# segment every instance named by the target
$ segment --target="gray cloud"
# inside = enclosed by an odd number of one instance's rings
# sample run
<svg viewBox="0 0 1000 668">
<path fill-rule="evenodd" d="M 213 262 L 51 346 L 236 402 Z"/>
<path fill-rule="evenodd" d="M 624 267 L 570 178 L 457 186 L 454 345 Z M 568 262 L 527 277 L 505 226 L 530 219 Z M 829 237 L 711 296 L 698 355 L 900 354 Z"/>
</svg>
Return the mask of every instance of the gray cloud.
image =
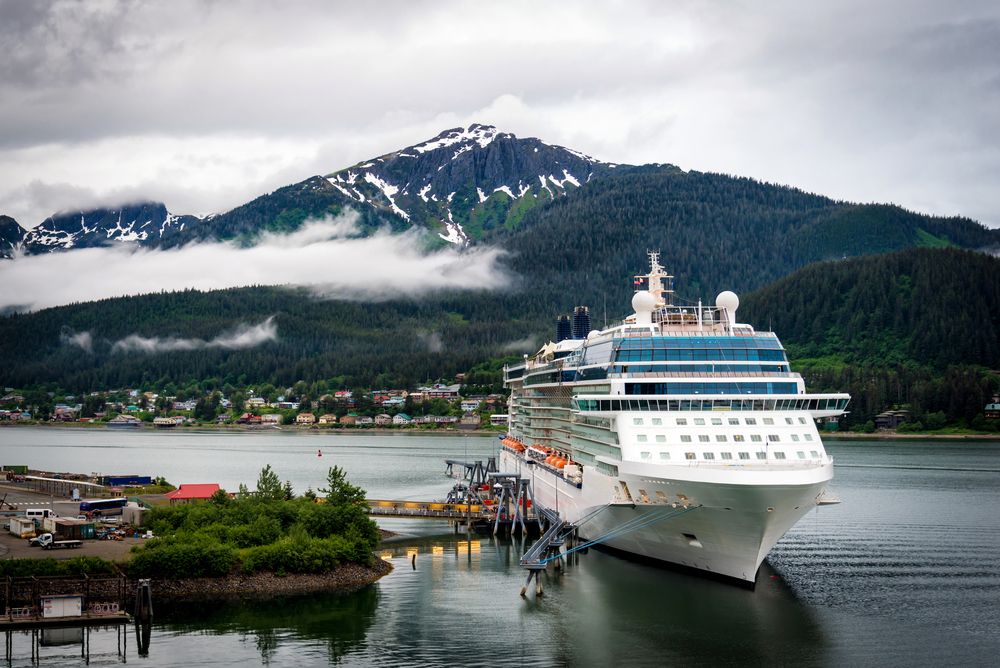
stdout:
<svg viewBox="0 0 1000 668">
<path fill-rule="evenodd" d="M 219 348 L 229 350 L 243 349 L 257 346 L 267 342 L 274 341 L 278 338 L 277 327 L 273 315 L 264 321 L 255 325 L 243 323 L 231 331 L 219 335 L 210 340 L 194 338 L 162 337 L 144 337 L 134 333 L 117 341 L 112 346 L 111 351 L 120 353 L 131 352 L 154 353 L 196 350 L 210 348 Z"/>
<path fill-rule="evenodd" d="M 789 0 L 762 2 L 595 2 L 573 5 L 516 1 L 489 5 L 464 2 L 336 3 L 322 2 L 23 2 L 0 0 L 0 96 L 0 209 L 31 227 L 56 209 L 26 190 L 33 183 L 82 189 L 81 199 L 125 192 L 164 200 L 176 213 L 221 211 L 266 190 L 417 142 L 444 128 L 479 120 L 618 162 L 672 162 L 686 168 L 750 175 L 856 201 L 893 201 L 924 212 L 967 215 L 1000 226 L 1000 132 L 1000 4 L 983 0 L 957 4 L 926 1 L 805 3 Z"/>
<path fill-rule="evenodd" d="M 501 347 L 501 350 L 505 352 L 517 353 L 534 352 L 537 348 L 536 340 L 535 337 L 530 336 L 525 338 L 508 342 Z"/>
<path fill-rule="evenodd" d="M 75 332 L 71 330 L 66 330 L 62 332 L 60 337 L 63 344 L 79 347 L 86 352 L 92 352 L 93 346 L 93 338 L 91 332 L 87 331 L 81 332 Z"/>
<path fill-rule="evenodd" d="M 317 297 L 357 300 L 383 300 L 401 296 L 416 297 L 442 289 L 502 289 L 510 283 L 510 277 L 498 263 L 503 251 L 486 247 L 470 249 L 447 248 L 432 253 L 423 253 L 424 239 L 415 231 L 397 236 L 384 232 L 368 237 L 355 237 L 357 214 L 352 212 L 338 217 L 305 223 L 298 231 L 288 235 L 264 234 L 256 245 L 249 248 L 226 242 L 194 244 L 171 250 L 153 250 L 117 247 L 85 248 L 71 252 L 19 257 L 0 263 L 0 309 L 33 310 L 77 302 L 167 290 L 197 289 L 208 290 L 254 285 L 307 286 Z"/>
</svg>

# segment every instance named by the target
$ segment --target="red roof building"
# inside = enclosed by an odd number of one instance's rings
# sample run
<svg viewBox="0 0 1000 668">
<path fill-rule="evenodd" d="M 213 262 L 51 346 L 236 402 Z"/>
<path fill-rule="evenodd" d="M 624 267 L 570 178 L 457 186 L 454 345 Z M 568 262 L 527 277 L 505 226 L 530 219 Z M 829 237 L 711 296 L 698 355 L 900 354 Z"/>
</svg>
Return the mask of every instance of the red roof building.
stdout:
<svg viewBox="0 0 1000 668">
<path fill-rule="evenodd" d="M 180 503 L 188 503 L 195 501 L 209 500 L 215 492 L 219 490 L 220 486 L 215 483 L 210 484 L 183 484 L 177 489 L 164 494 L 171 504 Z"/>
</svg>

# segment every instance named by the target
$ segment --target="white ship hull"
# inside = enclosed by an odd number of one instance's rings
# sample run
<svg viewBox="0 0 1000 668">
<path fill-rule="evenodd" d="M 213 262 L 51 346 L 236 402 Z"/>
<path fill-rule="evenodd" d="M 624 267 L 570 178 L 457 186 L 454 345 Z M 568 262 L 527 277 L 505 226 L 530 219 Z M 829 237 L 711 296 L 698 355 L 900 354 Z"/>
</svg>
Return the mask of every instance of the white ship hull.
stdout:
<svg viewBox="0 0 1000 668">
<path fill-rule="evenodd" d="M 504 449 L 501 455 L 501 470 L 531 478 L 537 504 L 556 510 L 570 523 L 578 523 L 580 538 L 635 555 L 753 583 L 760 564 L 777 541 L 804 515 L 814 508 L 832 474 L 831 460 L 805 469 L 742 471 L 739 483 L 722 481 L 732 475 L 718 469 L 621 463 L 618 479 L 612 479 L 589 467 L 584 468 L 584 484 L 581 489 L 539 464 L 529 464 L 524 457 Z"/>
</svg>

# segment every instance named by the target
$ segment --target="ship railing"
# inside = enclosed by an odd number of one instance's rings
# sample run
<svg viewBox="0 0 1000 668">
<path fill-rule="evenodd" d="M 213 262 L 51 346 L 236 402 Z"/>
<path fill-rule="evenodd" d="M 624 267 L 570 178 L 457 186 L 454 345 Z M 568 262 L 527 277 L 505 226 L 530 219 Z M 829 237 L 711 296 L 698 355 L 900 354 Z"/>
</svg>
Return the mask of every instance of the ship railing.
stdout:
<svg viewBox="0 0 1000 668">
<path fill-rule="evenodd" d="M 796 372 L 630 372 L 626 373 L 608 372 L 608 378 L 690 378 L 695 377 L 700 378 L 715 377 L 732 378 L 736 377 L 749 378 L 767 378 L 771 377 L 792 378 L 801 378 L 800 374 Z M 637 362 L 636 365 L 647 365 L 647 362 Z"/>
<path fill-rule="evenodd" d="M 649 331 L 626 331 L 616 335 L 622 338 L 649 338 L 672 337 L 711 337 L 716 338 L 720 336 L 720 331 L 706 331 L 692 330 L 672 331 L 666 330 L 655 334 Z M 750 330 L 734 329 L 735 330 L 723 332 L 725 337 L 744 337 L 757 338 L 762 337 L 777 338 L 776 334 L 771 331 Z M 661 323 L 664 324 L 679 324 L 677 323 Z"/>
</svg>

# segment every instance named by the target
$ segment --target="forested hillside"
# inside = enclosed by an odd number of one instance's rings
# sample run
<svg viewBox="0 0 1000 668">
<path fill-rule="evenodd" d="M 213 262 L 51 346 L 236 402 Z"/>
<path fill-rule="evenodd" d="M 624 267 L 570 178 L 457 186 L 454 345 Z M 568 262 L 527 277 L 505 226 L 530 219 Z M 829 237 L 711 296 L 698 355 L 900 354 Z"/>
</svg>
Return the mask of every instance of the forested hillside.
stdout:
<svg viewBox="0 0 1000 668">
<path fill-rule="evenodd" d="M 949 418 L 973 421 L 1000 386 L 1000 259 L 972 252 L 949 249 L 913 249 L 897 253 L 814 264 L 745 297 L 739 319 L 776 331 L 788 350 L 795 369 L 803 373 L 811 390 L 849 391 L 854 398 L 847 424 L 859 425 L 894 404 L 909 404 L 917 417 L 942 410 Z"/>
<path fill-rule="evenodd" d="M 711 299 L 722 290 L 747 291 L 761 287 L 811 262 L 924 246 L 954 246 L 977 248 L 1000 244 L 1000 230 L 991 230 L 968 219 L 922 216 L 893 206 L 847 204 L 787 187 L 716 174 L 685 172 L 671 166 L 633 167 L 592 182 L 565 197 L 527 213 L 522 228 L 500 242 L 513 253 L 512 267 L 537 287 L 570 283 L 583 302 L 600 307 L 606 295 L 608 305 L 627 304 L 632 290 L 631 275 L 645 270 L 647 250 L 661 250 L 664 266 L 675 275 L 678 293 L 693 298 Z"/>
<path fill-rule="evenodd" d="M 528 352 L 537 341 L 525 341 L 537 327 L 518 316 L 516 298 L 483 293 L 464 293 L 417 300 L 368 303 L 318 300 L 304 290 L 256 287 L 209 292 L 189 291 L 104 300 L 0 318 L 0 339 L 5 357 L 4 384 L 19 387 L 46 384 L 76 392 L 102 388 L 162 386 L 215 379 L 214 385 L 268 382 L 283 387 L 298 381 L 334 380 L 334 385 L 390 387 L 409 386 L 429 380 L 447 379 L 510 348 L 516 352 Z M 246 348 L 210 344 L 212 340 L 245 325 L 257 325 L 273 315 L 277 339 Z M 145 338 L 145 345 L 121 346 L 132 335 Z"/>
</svg>

